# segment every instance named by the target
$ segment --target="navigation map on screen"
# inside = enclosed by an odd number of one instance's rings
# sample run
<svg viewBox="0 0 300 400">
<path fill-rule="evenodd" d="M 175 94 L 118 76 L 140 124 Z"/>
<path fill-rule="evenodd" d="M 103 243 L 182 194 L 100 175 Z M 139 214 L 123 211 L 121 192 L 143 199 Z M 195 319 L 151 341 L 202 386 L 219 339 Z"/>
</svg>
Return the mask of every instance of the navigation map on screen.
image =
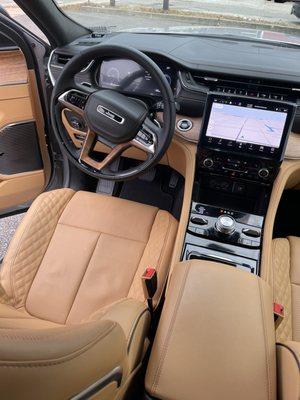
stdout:
<svg viewBox="0 0 300 400">
<path fill-rule="evenodd" d="M 276 148 L 279 148 L 287 117 L 287 113 L 256 108 L 251 108 L 240 106 L 215 102 L 212 106 L 209 122 L 206 135 L 210 137 L 254 144 Z"/>
</svg>

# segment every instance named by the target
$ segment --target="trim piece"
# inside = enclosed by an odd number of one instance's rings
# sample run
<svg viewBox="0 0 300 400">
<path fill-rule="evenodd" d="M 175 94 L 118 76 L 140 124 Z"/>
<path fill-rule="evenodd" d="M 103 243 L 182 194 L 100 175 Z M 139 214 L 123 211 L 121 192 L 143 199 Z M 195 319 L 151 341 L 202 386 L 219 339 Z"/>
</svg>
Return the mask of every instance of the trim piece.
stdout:
<svg viewBox="0 0 300 400">
<path fill-rule="evenodd" d="M 105 376 L 100 379 L 91 385 L 83 391 L 80 393 L 71 398 L 71 400 L 88 400 L 94 395 L 109 384 L 113 382 L 117 382 L 117 387 L 119 388 L 121 384 L 123 374 L 122 369 L 120 366 L 118 366 Z"/>
<path fill-rule="evenodd" d="M 294 350 L 289 347 L 288 345 L 280 343 L 276 343 L 276 346 L 280 346 L 286 348 L 293 356 L 295 360 L 299 370 L 300 372 L 300 361 L 297 355 L 294 351 Z"/>
</svg>

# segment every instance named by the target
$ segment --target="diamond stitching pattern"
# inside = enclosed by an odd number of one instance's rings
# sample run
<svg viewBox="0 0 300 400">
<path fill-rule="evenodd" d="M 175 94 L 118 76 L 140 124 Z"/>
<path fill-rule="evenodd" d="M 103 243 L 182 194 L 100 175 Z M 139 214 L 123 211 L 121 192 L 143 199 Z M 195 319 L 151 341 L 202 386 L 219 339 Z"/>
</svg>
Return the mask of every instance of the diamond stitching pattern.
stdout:
<svg viewBox="0 0 300 400">
<path fill-rule="evenodd" d="M 285 311 L 285 316 L 276 331 L 276 341 L 285 341 L 292 340 L 292 323 L 291 302 L 292 302 L 290 274 L 290 248 L 289 243 L 287 239 L 275 239 L 273 242 L 273 249 L 274 271 L 274 284 L 275 302 L 279 303 L 284 305 Z"/>
<path fill-rule="evenodd" d="M 61 189 L 45 193 L 38 197 L 23 220 L 22 227 L 18 228 L 23 230 L 21 236 L 14 240 L 11 244 L 3 263 L 3 271 L 6 271 L 10 277 L 10 290 L 11 294 L 9 303 L 16 307 L 21 307 L 25 301 L 32 282 L 46 251 L 63 209 L 74 193 L 71 189 Z M 6 295 L 2 301 L 7 299 Z M 0 277 L 3 278 L 3 273 Z"/>
</svg>

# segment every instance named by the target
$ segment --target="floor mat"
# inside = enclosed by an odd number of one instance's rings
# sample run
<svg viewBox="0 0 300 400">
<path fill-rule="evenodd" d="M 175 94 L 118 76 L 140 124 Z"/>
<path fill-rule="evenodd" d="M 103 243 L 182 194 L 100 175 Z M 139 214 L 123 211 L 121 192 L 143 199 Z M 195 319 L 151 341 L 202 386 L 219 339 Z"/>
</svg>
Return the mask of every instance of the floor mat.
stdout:
<svg viewBox="0 0 300 400">
<path fill-rule="evenodd" d="M 183 188 L 183 178 L 178 174 L 178 182 L 175 188 L 169 188 L 169 182 L 172 171 L 169 167 L 159 166 L 156 169 L 156 173 L 153 181 L 148 181 L 140 179 L 136 179 L 131 181 L 125 182 L 122 186 L 119 196 L 124 199 L 130 200 L 157 207 L 160 209 L 168 211 L 177 218 L 179 217 L 182 204 Z"/>
<path fill-rule="evenodd" d="M 280 238 L 289 236 L 296 236 L 300 237 L 300 215 L 299 211 L 300 197 L 300 190 L 287 190 L 283 193 L 277 212 L 274 226 L 273 237 L 276 238 Z"/>
</svg>

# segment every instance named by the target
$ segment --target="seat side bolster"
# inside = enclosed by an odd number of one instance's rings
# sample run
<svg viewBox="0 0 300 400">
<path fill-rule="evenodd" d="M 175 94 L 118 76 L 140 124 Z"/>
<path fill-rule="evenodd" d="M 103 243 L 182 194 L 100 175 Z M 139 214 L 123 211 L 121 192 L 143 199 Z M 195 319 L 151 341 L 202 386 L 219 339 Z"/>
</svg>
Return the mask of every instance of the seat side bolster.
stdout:
<svg viewBox="0 0 300 400">
<path fill-rule="evenodd" d="M 292 294 L 290 273 L 291 265 L 291 249 L 289 240 L 284 238 L 273 239 L 272 253 L 274 274 L 273 272 L 274 280 L 273 288 L 274 292 L 274 302 L 284 305 L 284 312 L 285 316 L 279 325 L 276 330 L 276 340 L 281 342 L 283 341 L 292 340 Z"/>
<path fill-rule="evenodd" d="M 297 400 L 300 398 L 300 342 L 287 341 L 289 342 L 279 343 L 277 345 L 277 370 L 278 392 L 278 399 Z"/>
<path fill-rule="evenodd" d="M 43 193 L 33 203 L 20 224 L 9 247 L 2 266 L 0 280 L 2 288 L 0 301 L 11 305 L 15 307 L 19 307 L 23 306 L 30 287 L 41 262 L 47 249 L 59 219 L 63 211 L 75 192 L 70 189 L 61 189 Z"/>
<path fill-rule="evenodd" d="M 102 377 L 106 376 L 117 367 L 121 368 L 125 378 L 127 373 L 126 354 L 126 339 L 122 329 L 117 323 L 103 320 L 77 325 L 46 329 L 22 329 L 15 331 L 3 329 L 0 334 L 1 351 L 0 360 L 1 381 L 0 386 L 1 393 L 10 393 L 11 398 L 41 398 L 45 399 L 62 398 L 69 398 L 81 392 L 96 382 Z M 11 381 L 20 382 L 12 388 Z M 32 385 L 33 381 L 39 381 L 39 385 Z"/>
<path fill-rule="evenodd" d="M 131 297 L 141 301 L 145 300 L 141 281 L 141 277 L 147 267 L 153 267 L 157 269 L 158 283 L 157 291 L 153 299 L 153 303 L 156 308 L 159 302 L 168 277 L 168 273 L 170 268 L 171 257 L 173 252 L 173 248 L 176 237 L 178 226 L 177 220 L 169 213 L 163 210 L 159 210 L 154 221 L 151 231 L 149 239 L 138 267 L 127 297 Z"/>
</svg>

